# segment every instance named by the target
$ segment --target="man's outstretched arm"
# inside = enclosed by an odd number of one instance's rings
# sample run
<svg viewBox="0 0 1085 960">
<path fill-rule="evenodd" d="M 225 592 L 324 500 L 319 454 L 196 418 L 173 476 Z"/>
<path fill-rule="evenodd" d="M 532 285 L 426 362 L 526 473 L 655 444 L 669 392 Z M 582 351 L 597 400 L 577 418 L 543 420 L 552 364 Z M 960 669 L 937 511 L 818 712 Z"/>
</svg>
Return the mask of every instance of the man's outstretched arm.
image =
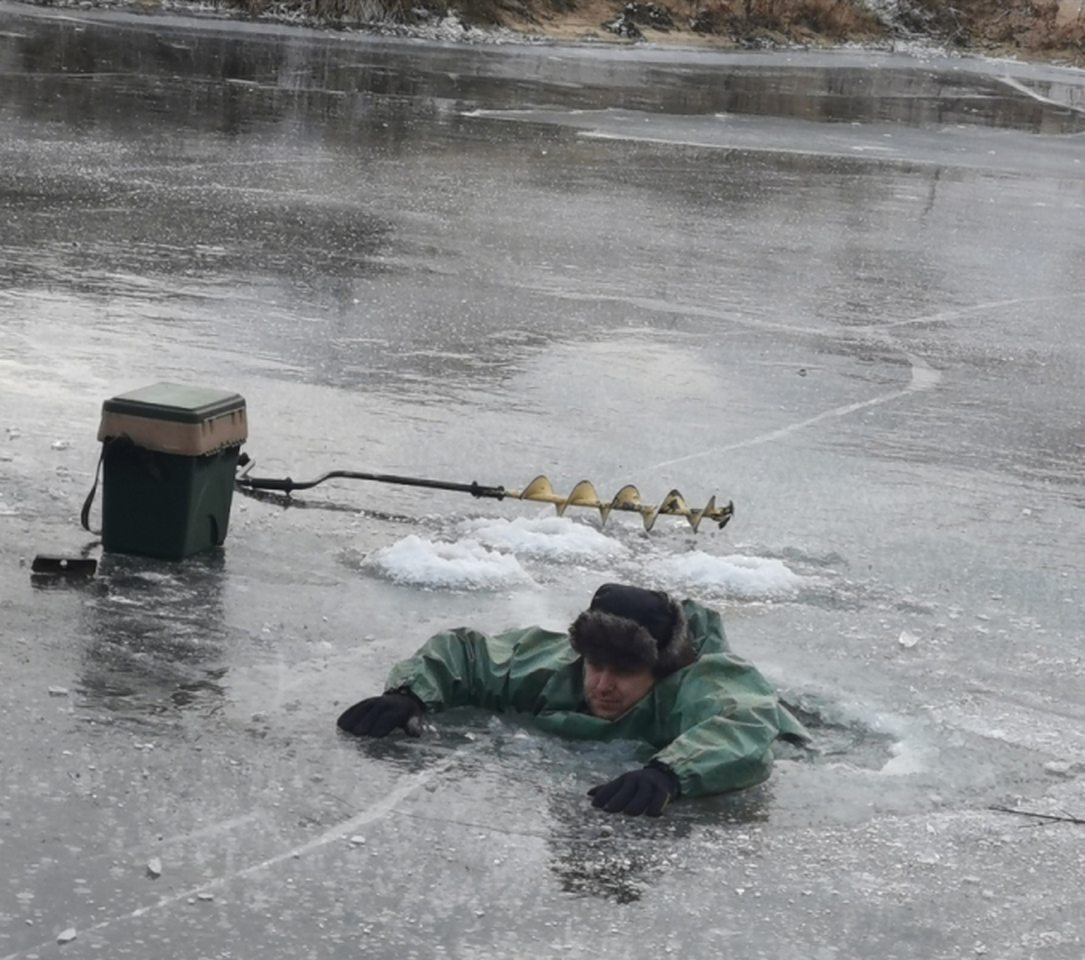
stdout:
<svg viewBox="0 0 1085 960">
<path fill-rule="evenodd" d="M 693 724 L 665 748 L 659 751 L 645 767 L 624 774 L 589 791 L 594 806 L 610 813 L 659 816 L 670 802 L 681 797 L 695 797 L 744 789 L 764 781 L 770 774 L 773 757 L 771 745 L 778 735 L 775 701 L 767 698 L 764 707 L 748 706 L 719 713 Z"/>
<path fill-rule="evenodd" d="M 689 726 L 670 744 L 653 757 L 652 763 L 664 766 L 674 774 L 682 796 L 695 797 L 746 789 L 769 778 L 773 761 L 772 744 L 780 734 L 778 702 L 772 696 L 722 704 L 719 711 Z"/>
<path fill-rule="evenodd" d="M 340 728 L 361 736 L 383 736 L 399 727 L 417 736 L 419 715 L 425 710 L 437 711 L 458 706 L 475 706 L 500 712 L 507 710 L 529 711 L 556 667 L 549 652 L 559 635 L 535 627 L 492 636 L 467 628 L 456 628 L 435 634 L 412 657 L 397 664 L 388 675 L 385 694 L 364 700 L 345 711 L 337 721 Z"/>
</svg>

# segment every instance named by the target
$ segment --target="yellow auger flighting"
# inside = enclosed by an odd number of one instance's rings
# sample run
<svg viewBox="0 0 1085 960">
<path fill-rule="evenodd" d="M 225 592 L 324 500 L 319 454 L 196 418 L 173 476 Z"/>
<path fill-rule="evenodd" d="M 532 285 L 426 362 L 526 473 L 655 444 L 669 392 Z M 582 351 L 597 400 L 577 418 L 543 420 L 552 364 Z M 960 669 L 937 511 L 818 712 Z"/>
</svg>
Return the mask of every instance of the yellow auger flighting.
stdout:
<svg viewBox="0 0 1085 960">
<path fill-rule="evenodd" d="M 732 518 L 734 511 L 733 503 L 718 506 L 714 495 L 703 508 L 691 508 L 678 490 L 671 490 L 658 505 L 642 504 L 638 489 L 632 485 L 624 485 L 610 501 L 602 500 L 591 482 L 584 480 L 576 484 L 567 497 L 555 492 L 547 476 L 538 476 L 521 490 L 475 483 L 459 483 L 385 474 L 351 471 L 331 471 L 311 481 L 295 481 L 290 478 L 279 479 L 251 477 L 249 473 L 255 463 L 243 454 L 236 482 L 241 489 L 269 491 L 289 495 L 294 491 L 308 489 L 331 479 L 352 479 L 469 493 L 476 498 L 513 499 L 554 504 L 559 517 L 570 507 L 583 507 L 597 509 L 603 524 L 614 511 L 640 513 L 646 531 L 650 531 L 660 515 L 684 517 L 695 532 L 706 518 L 722 529 Z"/>
<path fill-rule="evenodd" d="M 706 518 L 717 523 L 721 529 L 733 517 L 733 503 L 718 508 L 714 496 L 700 509 L 690 508 L 678 490 L 671 490 L 658 506 L 642 504 L 637 486 L 629 484 L 622 487 L 610 501 L 601 501 L 591 481 L 583 480 L 576 484 L 566 498 L 556 494 L 547 476 L 538 476 L 522 490 L 507 490 L 505 495 L 516 499 L 553 503 L 560 517 L 569 506 L 594 508 L 598 510 L 603 524 L 613 510 L 640 513 L 646 530 L 651 530 L 659 515 L 673 515 L 685 517 L 694 531 L 698 530 L 701 521 Z"/>
</svg>

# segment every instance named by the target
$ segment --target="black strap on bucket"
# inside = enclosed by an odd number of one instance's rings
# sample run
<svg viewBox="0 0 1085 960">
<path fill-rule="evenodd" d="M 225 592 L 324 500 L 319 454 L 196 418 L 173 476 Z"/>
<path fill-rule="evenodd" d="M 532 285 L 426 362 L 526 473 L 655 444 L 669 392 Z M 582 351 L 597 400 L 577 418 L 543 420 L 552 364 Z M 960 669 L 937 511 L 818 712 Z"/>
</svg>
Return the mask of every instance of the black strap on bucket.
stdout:
<svg viewBox="0 0 1085 960">
<path fill-rule="evenodd" d="M 106 448 L 110 441 L 106 439 L 103 443 L 94 478 L 93 484 L 83 504 L 80 516 L 81 524 L 87 531 L 97 536 L 101 536 L 101 530 L 95 530 L 90 527 L 90 514 L 97 490 Z"/>
</svg>

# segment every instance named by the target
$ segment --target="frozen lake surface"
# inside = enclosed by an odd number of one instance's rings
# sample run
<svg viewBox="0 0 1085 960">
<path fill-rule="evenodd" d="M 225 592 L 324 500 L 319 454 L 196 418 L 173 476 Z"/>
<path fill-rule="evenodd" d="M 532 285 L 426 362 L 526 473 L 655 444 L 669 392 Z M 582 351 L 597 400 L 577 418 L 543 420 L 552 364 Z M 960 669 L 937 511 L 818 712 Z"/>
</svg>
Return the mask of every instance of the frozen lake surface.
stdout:
<svg viewBox="0 0 1085 960">
<path fill-rule="evenodd" d="M 529 45 L 473 48 L 178 18 L 38 9 L 0 1 L 0 715 L 0 957 L 466 957 L 1081 958 L 1085 830 L 996 812 L 992 806 L 1085 817 L 1085 664 L 1082 657 L 1085 519 L 1085 74 L 1051 67 L 857 52 L 731 53 Z M 735 650 L 759 664 L 818 731 L 818 758 L 782 753 L 772 781 L 745 794 L 678 804 L 653 823 L 609 817 L 589 808 L 586 789 L 634 763 L 632 746 L 562 743 L 515 719 L 465 711 L 434 719 L 422 740 L 358 743 L 333 728 L 342 707 L 379 689 L 390 665 L 444 625 L 564 627 L 606 579 L 639 581 L 719 606 Z M 77 519 L 95 467 L 101 401 L 160 379 L 235 390 L 246 396 L 257 475 L 309 478 L 339 467 L 520 487 L 542 472 L 563 492 L 587 477 L 606 496 L 633 482 L 649 502 L 678 487 L 692 504 L 733 499 L 737 516 L 723 532 L 663 518 L 647 536 L 637 521 L 443 493 L 340 482 L 282 501 L 237 495 L 225 550 L 178 564 L 107 555 L 89 583 L 33 583 L 28 563 L 37 552 L 76 553 L 90 542 Z"/>
</svg>

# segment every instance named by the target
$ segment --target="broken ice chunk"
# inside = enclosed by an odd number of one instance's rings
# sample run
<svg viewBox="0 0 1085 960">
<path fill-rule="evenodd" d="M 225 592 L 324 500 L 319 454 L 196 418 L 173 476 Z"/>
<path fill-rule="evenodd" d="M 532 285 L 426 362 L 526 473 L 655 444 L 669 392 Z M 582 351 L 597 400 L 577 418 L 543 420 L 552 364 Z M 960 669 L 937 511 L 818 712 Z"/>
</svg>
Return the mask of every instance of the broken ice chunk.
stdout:
<svg viewBox="0 0 1085 960">
<path fill-rule="evenodd" d="M 906 649 L 914 648 L 918 642 L 918 637 L 909 631 L 903 630 L 900 634 L 898 640 L 899 645 Z"/>
</svg>

